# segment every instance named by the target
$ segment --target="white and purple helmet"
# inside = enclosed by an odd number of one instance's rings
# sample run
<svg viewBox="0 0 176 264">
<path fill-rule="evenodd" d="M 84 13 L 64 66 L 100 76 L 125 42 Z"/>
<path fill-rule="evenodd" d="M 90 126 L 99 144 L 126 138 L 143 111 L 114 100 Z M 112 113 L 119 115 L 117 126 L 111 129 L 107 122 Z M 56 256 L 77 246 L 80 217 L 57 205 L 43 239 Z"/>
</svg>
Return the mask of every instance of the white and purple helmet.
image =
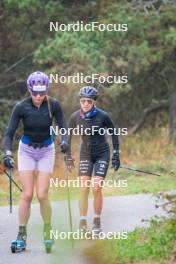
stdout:
<svg viewBox="0 0 176 264">
<path fill-rule="evenodd" d="M 32 92 L 36 92 L 40 93 L 47 92 L 49 88 L 49 80 L 48 76 L 44 73 L 39 71 L 36 71 L 29 75 L 29 76 L 27 80 L 27 85 L 28 89 Z"/>
</svg>

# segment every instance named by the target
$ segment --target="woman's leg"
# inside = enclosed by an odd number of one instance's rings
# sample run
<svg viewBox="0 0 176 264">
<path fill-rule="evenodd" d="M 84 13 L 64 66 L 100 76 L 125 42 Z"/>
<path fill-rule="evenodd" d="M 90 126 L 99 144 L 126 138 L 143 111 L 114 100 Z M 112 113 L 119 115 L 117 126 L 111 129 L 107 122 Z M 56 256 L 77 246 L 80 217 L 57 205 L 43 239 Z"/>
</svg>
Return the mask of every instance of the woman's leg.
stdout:
<svg viewBox="0 0 176 264">
<path fill-rule="evenodd" d="M 95 217 L 100 215 L 102 211 L 103 204 L 102 185 L 107 173 L 109 162 L 110 154 L 109 149 L 102 153 L 98 155 L 97 155 L 95 164 L 94 165 L 94 175 L 92 179 L 92 188 L 94 199 L 94 209 Z"/>
<path fill-rule="evenodd" d="M 79 173 L 80 179 L 80 195 L 79 204 L 80 218 L 79 229 L 84 231 L 85 233 L 87 229 L 87 220 L 88 202 L 88 198 L 90 187 L 90 183 L 93 168 L 93 164 L 91 160 L 90 153 L 88 156 L 84 155 L 80 155 Z"/>
<path fill-rule="evenodd" d="M 80 194 L 79 205 L 80 217 L 87 216 L 88 206 L 88 196 L 90 188 L 91 187 L 87 187 L 89 186 L 89 181 L 90 183 L 91 177 L 89 176 L 80 176 Z"/>
<path fill-rule="evenodd" d="M 95 215 L 100 216 L 101 214 L 102 209 L 103 205 L 102 186 L 101 188 L 102 184 L 103 180 L 104 182 L 104 178 L 99 176 L 94 176 L 92 180 L 92 188 L 94 199 L 94 211 Z"/>
<path fill-rule="evenodd" d="M 50 178 L 51 174 L 47 172 L 45 172 L 39 171 L 37 176 L 36 189 L 37 196 L 40 204 L 40 210 L 44 223 L 50 223 L 51 221 L 51 206 L 49 201 L 48 194 L 50 182 Z"/>
<path fill-rule="evenodd" d="M 98 235 L 101 230 L 101 223 L 100 218 L 102 210 L 103 204 L 102 187 L 102 181 L 104 181 L 104 178 L 99 176 L 94 176 L 92 180 L 92 188 L 94 199 L 94 215 L 92 231 L 95 232 L 95 236 L 96 234 Z"/>
<path fill-rule="evenodd" d="M 50 183 L 50 178 L 53 171 L 55 159 L 55 148 L 54 144 L 52 144 L 45 148 L 45 147 L 38 150 L 38 157 L 40 157 L 37 163 L 37 172 L 38 170 L 36 185 L 36 192 L 40 205 L 40 211 L 45 225 L 47 222 L 50 226 L 51 220 L 51 207 L 48 196 L 49 189 Z"/>
<path fill-rule="evenodd" d="M 30 215 L 31 203 L 33 197 L 34 181 L 34 171 L 20 171 L 19 174 L 22 187 L 22 193 L 20 202 L 19 207 L 19 225 L 22 226 L 26 226 Z"/>
<path fill-rule="evenodd" d="M 92 180 L 92 188 L 94 199 L 94 217 L 92 230 L 98 235 L 101 230 L 101 223 L 100 218 L 102 210 L 103 205 L 103 201 L 102 188 L 104 179 L 107 173 L 108 168 L 109 164 L 109 151 L 107 151 L 103 153 L 102 152 L 101 156 L 98 156 L 96 161 L 95 164 L 94 172 L 94 176 Z"/>
</svg>

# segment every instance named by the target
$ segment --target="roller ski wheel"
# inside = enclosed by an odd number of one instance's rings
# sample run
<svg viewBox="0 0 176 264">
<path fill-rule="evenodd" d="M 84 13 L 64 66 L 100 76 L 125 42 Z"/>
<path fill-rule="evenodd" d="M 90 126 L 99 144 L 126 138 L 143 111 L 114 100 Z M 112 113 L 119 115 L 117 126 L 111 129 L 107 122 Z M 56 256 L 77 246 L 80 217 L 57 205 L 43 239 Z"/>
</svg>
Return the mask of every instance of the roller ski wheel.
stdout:
<svg viewBox="0 0 176 264">
<path fill-rule="evenodd" d="M 16 253 L 24 251 L 26 248 L 26 240 L 22 238 L 18 237 L 20 238 L 16 238 L 18 239 L 12 241 L 11 244 L 11 251 L 12 253 Z"/>
<path fill-rule="evenodd" d="M 50 239 L 48 240 L 44 240 L 44 242 L 46 253 L 51 253 L 52 251 L 52 247 L 54 243 L 54 241 Z"/>
</svg>

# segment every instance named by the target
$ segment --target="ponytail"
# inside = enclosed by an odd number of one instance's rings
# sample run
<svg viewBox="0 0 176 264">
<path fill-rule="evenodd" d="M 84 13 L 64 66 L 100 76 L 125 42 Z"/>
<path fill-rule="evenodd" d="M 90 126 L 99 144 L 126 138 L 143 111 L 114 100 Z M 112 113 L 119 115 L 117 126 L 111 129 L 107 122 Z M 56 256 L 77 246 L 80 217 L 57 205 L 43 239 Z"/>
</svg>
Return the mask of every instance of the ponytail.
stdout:
<svg viewBox="0 0 176 264">
<path fill-rule="evenodd" d="M 49 112 L 50 119 L 52 119 L 51 107 L 48 95 L 46 95 L 47 104 L 48 108 L 48 112 Z"/>
</svg>

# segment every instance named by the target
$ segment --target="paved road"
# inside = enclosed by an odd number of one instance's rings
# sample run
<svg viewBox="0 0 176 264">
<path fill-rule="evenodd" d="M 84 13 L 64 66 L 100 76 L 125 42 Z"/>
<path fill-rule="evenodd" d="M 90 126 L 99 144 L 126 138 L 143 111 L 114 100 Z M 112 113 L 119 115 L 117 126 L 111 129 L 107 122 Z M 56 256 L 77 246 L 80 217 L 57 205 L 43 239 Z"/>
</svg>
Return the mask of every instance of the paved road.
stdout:
<svg viewBox="0 0 176 264">
<path fill-rule="evenodd" d="M 16 254 L 12 254 L 9 249 L 10 241 L 16 237 L 17 231 L 18 209 L 17 205 L 13 207 L 13 214 L 9 214 L 9 207 L 0 207 L 0 264 L 30 264 L 34 262 L 36 263 L 49 264 L 59 264 L 57 263 L 68 264 L 72 263 L 77 264 L 89 264 L 88 260 L 83 255 L 83 249 L 89 246 L 90 243 L 95 243 L 92 241 L 75 241 L 74 249 L 72 249 L 70 241 L 66 240 L 56 240 L 55 246 L 52 254 L 47 254 L 45 253 L 42 241 L 42 224 L 41 217 L 39 213 L 39 204 L 32 204 L 32 212 L 28 228 L 28 243 L 27 250 L 24 252 Z M 118 232 L 134 230 L 135 227 L 147 227 L 149 222 L 142 222 L 141 219 L 149 219 L 155 215 L 162 215 L 165 213 L 160 209 L 155 209 L 155 198 L 149 195 L 140 194 L 138 195 L 132 195 L 116 197 L 108 197 L 104 199 L 104 208 L 102 218 L 102 224 L 104 232 Z M 69 231 L 69 226 L 67 205 L 66 201 L 52 202 L 53 212 L 53 229 L 55 233 L 58 231 Z M 78 201 L 72 201 L 72 210 L 74 230 L 77 230 L 79 212 L 78 214 Z M 90 201 L 89 216 L 88 220 L 89 224 L 90 229 L 91 225 L 93 213 L 91 199 Z"/>
</svg>

